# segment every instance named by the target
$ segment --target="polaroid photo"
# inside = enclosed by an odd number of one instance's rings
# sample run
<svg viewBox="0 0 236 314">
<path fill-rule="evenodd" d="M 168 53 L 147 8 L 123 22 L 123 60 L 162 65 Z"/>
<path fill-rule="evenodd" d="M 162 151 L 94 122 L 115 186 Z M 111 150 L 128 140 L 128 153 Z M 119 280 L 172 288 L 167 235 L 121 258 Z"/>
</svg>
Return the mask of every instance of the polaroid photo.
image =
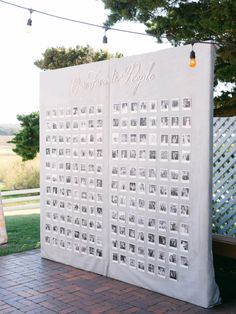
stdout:
<svg viewBox="0 0 236 314">
<path fill-rule="evenodd" d="M 145 194 L 146 190 L 146 186 L 145 183 L 140 183 L 139 181 L 138 186 L 138 192 L 141 194 Z"/>
<path fill-rule="evenodd" d="M 122 226 L 119 226 L 119 235 L 122 236 L 126 236 L 126 227 Z"/>
<path fill-rule="evenodd" d="M 143 216 L 138 216 L 137 223 L 139 227 L 145 227 L 145 217 Z"/>
<path fill-rule="evenodd" d="M 137 134 L 130 134 L 130 143 L 133 144 L 137 144 Z"/>
<path fill-rule="evenodd" d="M 169 118 L 167 117 L 160 117 L 160 127 L 163 128 L 168 128 L 169 124 Z"/>
<path fill-rule="evenodd" d="M 156 112 L 157 110 L 157 101 L 153 100 L 154 101 L 150 101 L 149 104 L 149 110 L 152 112 Z"/>
<path fill-rule="evenodd" d="M 155 184 L 149 184 L 148 187 L 148 191 L 150 195 L 156 195 L 157 191 L 157 185 Z"/>
<path fill-rule="evenodd" d="M 170 203 L 169 206 L 169 213 L 173 215 L 177 215 L 178 211 L 178 204 L 174 203 Z"/>
<path fill-rule="evenodd" d="M 180 256 L 180 266 L 186 268 L 190 267 L 189 266 L 189 264 L 188 257 L 184 256 Z"/>
<path fill-rule="evenodd" d="M 93 115 L 95 112 L 95 107 L 93 106 L 89 106 L 88 113 L 89 115 Z"/>
<path fill-rule="evenodd" d="M 103 105 L 101 104 L 97 104 L 97 114 L 102 114 L 103 110 Z"/>
<path fill-rule="evenodd" d="M 181 157 L 181 161 L 184 162 L 189 163 L 190 161 L 190 151 L 182 151 Z"/>
<path fill-rule="evenodd" d="M 139 198 L 138 201 L 138 207 L 140 210 L 144 210 L 145 208 L 145 199 Z"/>
<path fill-rule="evenodd" d="M 170 238 L 169 241 L 169 247 L 173 249 L 177 249 L 178 245 L 178 240 L 175 238 Z"/>
<path fill-rule="evenodd" d="M 160 185 L 159 188 L 159 193 L 160 197 L 167 197 L 168 195 L 168 186 L 164 185 Z"/>
<path fill-rule="evenodd" d="M 102 129 L 103 127 L 103 120 L 102 119 L 98 119 L 97 122 L 96 126 L 98 130 L 99 129 Z"/>
<path fill-rule="evenodd" d="M 128 126 L 128 119 L 126 118 L 122 118 L 121 121 L 121 127 L 122 129 L 126 129 Z"/>
<path fill-rule="evenodd" d="M 182 170 L 181 173 L 181 181 L 183 182 L 187 182 L 185 183 L 189 182 L 190 178 L 190 171 L 188 170 Z"/>
<path fill-rule="evenodd" d="M 168 145 L 168 135 L 166 134 L 161 134 L 160 137 L 160 145 Z"/>
<path fill-rule="evenodd" d="M 80 128 L 81 130 L 85 130 L 87 126 L 87 121 L 85 120 L 80 120 Z"/>
<path fill-rule="evenodd" d="M 158 250 L 157 255 L 158 261 L 163 262 L 165 262 L 166 258 L 166 252 L 161 250 Z"/>
<path fill-rule="evenodd" d="M 148 171 L 148 178 L 151 179 L 156 179 L 157 177 L 157 172 L 155 168 L 149 168 Z"/>
<path fill-rule="evenodd" d="M 66 121 L 65 124 L 65 129 L 69 130 L 70 128 L 71 130 L 71 122 L 70 121 Z"/>
<path fill-rule="evenodd" d="M 138 102 L 131 102 L 130 105 L 130 109 L 131 113 L 137 113 L 138 109 Z"/>
<path fill-rule="evenodd" d="M 175 151 L 171 151 L 171 161 L 176 162 L 180 161 L 179 160 L 179 151 L 173 150 Z"/>
<path fill-rule="evenodd" d="M 172 111 L 176 111 L 179 110 L 179 99 L 172 99 L 171 102 L 171 109 Z"/>
<path fill-rule="evenodd" d="M 169 154 L 168 150 L 160 150 L 160 161 L 168 161 L 168 152 Z"/>
<path fill-rule="evenodd" d="M 129 206 L 133 208 L 137 208 L 136 207 L 137 202 L 135 197 L 130 196 L 129 199 L 130 199 L 130 203 Z"/>
<path fill-rule="evenodd" d="M 171 128 L 178 128 L 179 126 L 179 117 L 177 116 L 172 116 L 171 119 Z"/>
<path fill-rule="evenodd" d="M 157 143 L 157 134 L 153 133 L 150 133 L 149 136 L 149 145 L 156 145 Z"/>
<path fill-rule="evenodd" d="M 172 252 L 170 252 L 169 255 L 169 263 L 175 265 L 177 264 L 177 254 Z"/>
<path fill-rule="evenodd" d="M 166 268 L 162 266 L 157 266 L 157 273 L 158 277 L 165 278 L 166 276 Z"/>
<path fill-rule="evenodd" d="M 121 113 L 124 114 L 128 113 L 128 103 L 125 103 L 125 102 L 121 104 Z"/>
<path fill-rule="evenodd" d="M 117 118 L 113 118 L 112 123 L 113 128 L 118 128 L 119 126 L 120 120 Z"/>
<path fill-rule="evenodd" d="M 175 181 L 175 182 L 179 180 L 179 170 L 170 170 L 170 179 L 171 181 Z"/>
<path fill-rule="evenodd" d="M 121 134 L 121 144 L 127 144 L 128 140 L 128 134 L 124 133 L 126 134 Z"/>
<path fill-rule="evenodd" d="M 146 179 L 146 168 L 142 167 L 140 168 L 139 169 L 139 177 L 144 179 L 145 177 Z"/>
<path fill-rule="evenodd" d="M 66 245 L 65 246 L 65 241 L 61 239 L 59 245 L 61 249 L 65 249 Z"/>
<path fill-rule="evenodd" d="M 149 117 L 149 127 L 152 128 L 156 128 L 157 126 L 157 118 L 155 117 Z"/>
<path fill-rule="evenodd" d="M 145 240 L 145 233 L 142 231 L 138 231 L 137 234 L 138 232 L 137 236 L 137 240 L 141 242 L 144 242 Z"/>
<path fill-rule="evenodd" d="M 181 223 L 180 226 L 180 234 L 188 236 L 189 234 L 189 224 L 187 223 Z"/>
<path fill-rule="evenodd" d="M 136 183 L 134 182 L 130 182 L 129 185 L 129 191 L 132 192 L 136 192 Z"/>
<path fill-rule="evenodd" d="M 178 231 L 178 223 L 175 221 L 170 221 L 169 224 L 169 231 L 172 233 L 177 233 Z"/>
<path fill-rule="evenodd" d="M 167 203 L 165 202 L 161 202 L 163 201 L 159 202 L 159 212 L 162 213 L 167 213 Z"/>
<path fill-rule="evenodd" d="M 135 214 L 129 213 L 128 218 L 129 225 L 130 224 L 135 224 L 136 220 L 136 218 Z"/>
<path fill-rule="evenodd" d="M 169 100 L 165 99 L 164 99 L 160 101 L 160 110 L 163 111 L 168 111 L 169 107 Z"/>
<path fill-rule="evenodd" d="M 136 128 L 138 124 L 137 119 L 136 118 L 132 118 L 131 120 L 130 118 L 130 127 L 132 128 Z"/>
<path fill-rule="evenodd" d="M 118 218 L 120 223 L 125 223 L 126 221 L 126 216 L 125 212 L 121 211 L 120 211 L 118 215 L 120 216 Z"/>
<path fill-rule="evenodd" d="M 114 114 L 118 114 L 120 111 L 120 104 L 119 103 L 115 103 L 114 105 L 113 103 L 113 112 Z"/>
<path fill-rule="evenodd" d="M 167 225 L 166 220 L 162 219 L 159 219 L 158 222 L 158 230 L 164 232 L 168 231 L 167 230 Z"/>
<path fill-rule="evenodd" d="M 74 243 L 74 252 L 79 253 L 80 252 L 80 248 L 79 243 L 75 242 Z"/>
<path fill-rule="evenodd" d="M 179 145 L 179 135 L 175 134 L 172 134 L 171 137 L 171 145 L 177 145 L 175 146 Z"/>
<path fill-rule="evenodd" d="M 128 151 L 123 149 L 122 148 L 120 158 L 124 160 L 126 160 L 128 157 Z"/>
<path fill-rule="evenodd" d="M 191 128 L 191 117 L 189 116 L 184 116 L 182 120 L 182 124 L 183 128 Z"/>
<path fill-rule="evenodd" d="M 131 160 L 135 160 L 137 157 L 137 151 L 135 150 L 130 150 L 129 154 L 130 152 L 129 156 Z"/>
<path fill-rule="evenodd" d="M 190 200 L 189 199 L 189 195 L 190 191 L 189 187 L 182 187 L 181 190 L 180 195 L 182 199 Z"/>
<path fill-rule="evenodd" d="M 112 170 L 111 171 L 112 175 L 117 176 L 118 174 L 118 166 L 112 166 Z"/>
<path fill-rule="evenodd" d="M 131 243 L 129 243 L 129 253 L 131 254 L 135 254 L 135 245 Z"/>
<path fill-rule="evenodd" d="M 135 167 L 131 167 L 129 170 L 129 175 L 132 177 L 136 177 L 136 172 L 137 172 Z"/>
<path fill-rule="evenodd" d="M 185 146 L 190 146 L 191 144 L 191 135 L 189 134 L 182 134 L 182 145 Z"/>
<path fill-rule="evenodd" d="M 139 143 L 140 145 L 148 143 L 147 142 L 147 134 L 142 133 L 140 134 L 139 135 Z"/>
<path fill-rule="evenodd" d="M 148 108 L 148 103 L 144 101 L 143 101 L 141 102 L 140 103 L 140 107 L 139 105 L 140 112 L 147 112 Z"/>
<path fill-rule="evenodd" d="M 148 218 L 148 220 L 147 224 L 148 228 L 150 228 L 154 229 L 156 225 L 156 219 L 154 218 Z"/>
<path fill-rule="evenodd" d="M 51 111 L 49 110 L 47 110 L 45 114 L 46 118 L 50 118 L 51 116 Z"/>
<path fill-rule="evenodd" d="M 135 230 L 133 229 L 129 229 L 128 232 L 129 238 L 134 239 L 135 239 Z"/>
<path fill-rule="evenodd" d="M 120 191 L 123 192 L 127 191 L 127 182 L 123 181 L 120 181 Z"/>
<path fill-rule="evenodd" d="M 140 150 L 139 151 L 139 159 L 142 160 L 146 160 L 146 150 L 144 149 Z"/>
<path fill-rule="evenodd" d="M 129 267 L 135 269 L 136 267 L 136 262 L 135 258 L 129 258 Z"/>
<path fill-rule="evenodd" d="M 156 201 L 152 200 L 154 201 L 148 201 L 148 210 L 152 211 L 156 211 Z"/>
<path fill-rule="evenodd" d="M 57 130 L 58 127 L 56 122 L 52 122 L 52 130 Z"/>
<path fill-rule="evenodd" d="M 126 242 L 124 241 L 120 241 L 119 244 L 119 248 L 121 251 L 123 251 L 121 250 L 126 251 Z"/>
<path fill-rule="evenodd" d="M 139 122 L 140 127 L 144 128 L 142 127 L 147 127 L 147 117 L 140 117 L 140 121 L 139 119 L 140 123 Z"/>
<path fill-rule="evenodd" d="M 177 186 L 171 186 L 170 189 L 170 197 L 173 198 L 178 198 L 179 196 L 179 190 Z"/>
<path fill-rule="evenodd" d="M 180 240 L 180 251 L 187 252 L 189 251 L 189 242 L 186 240 Z"/>
<path fill-rule="evenodd" d="M 121 166 L 120 169 L 120 176 L 126 176 L 127 174 L 127 168 L 125 166 Z"/>
<path fill-rule="evenodd" d="M 160 235 L 159 234 L 158 241 L 159 246 L 166 246 L 166 236 Z"/>
<path fill-rule="evenodd" d="M 147 251 L 147 257 L 151 259 L 155 259 L 155 249 L 151 248 L 148 248 Z"/>
<path fill-rule="evenodd" d="M 112 159 L 118 159 L 119 157 L 119 150 L 117 149 L 114 150 L 113 148 L 112 153 Z"/>
<path fill-rule="evenodd" d="M 47 245 L 51 244 L 51 238 L 49 236 L 45 236 L 45 244 L 49 244 Z"/>
<path fill-rule="evenodd" d="M 192 105 L 192 101 L 191 98 L 186 98 L 188 97 L 184 98 L 183 97 L 182 104 L 182 110 L 191 110 Z"/>
<path fill-rule="evenodd" d="M 144 247 L 140 247 L 139 245 L 137 252 L 139 256 L 144 257 L 145 253 L 145 248 Z"/>
<path fill-rule="evenodd" d="M 156 150 L 149 150 L 149 160 L 154 161 L 157 159 L 157 154 Z"/>
<path fill-rule="evenodd" d="M 137 269 L 140 271 L 144 272 L 145 270 L 145 263 L 142 261 L 138 261 Z"/>
<path fill-rule="evenodd" d="M 169 273 L 169 279 L 175 281 L 177 281 L 177 271 L 175 270 L 171 270 L 170 268 Z"/>
<path fill-rule="evenodd" d="M 148 273 L 154 275 L 155 273 L 155 265 L 150 263 L 148 263 L 148 270 L 147 268 Z"/>
<path fill-rule="evenodd" d="M 168 169 L 165 169 L 161 168 L 160 171 L 160 180 L 168 180 Z"/>
</svg>

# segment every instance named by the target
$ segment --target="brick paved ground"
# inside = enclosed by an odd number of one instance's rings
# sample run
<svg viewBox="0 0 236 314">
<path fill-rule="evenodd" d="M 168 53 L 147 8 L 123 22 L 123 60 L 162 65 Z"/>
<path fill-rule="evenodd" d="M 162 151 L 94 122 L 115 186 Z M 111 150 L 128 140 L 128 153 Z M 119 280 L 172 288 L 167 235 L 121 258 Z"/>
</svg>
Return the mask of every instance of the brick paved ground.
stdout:
<svg viewBox="0 0 236 314">
<path fill-rule="evenodd" d="M 127 314 L 136 313 L 140 314 L 157 313 L 209 313 L 213 312 L 220 313 L 236 313 L 236 301 L 233 294 L 236 289 L 234 284 L 231 288 L 227 285 L 228 290 L 225 300 L 223 304 L 213 309 L 208 310 L 140 288 L 98 275 L 80 270 L 47 260 L 41 259 L 39 251 L 35 250 L 26 253 L 11 255 L 4 257 L 0 257 L 0 313 L 59 313 L 63 314 L 72 313 L 84 314 L 89 313 L 93 314 L 106 313 L 110 314 L 123 313 Z M 226 280 L 225 275 L 218 279 L 222 281 Z"/>
</svg>

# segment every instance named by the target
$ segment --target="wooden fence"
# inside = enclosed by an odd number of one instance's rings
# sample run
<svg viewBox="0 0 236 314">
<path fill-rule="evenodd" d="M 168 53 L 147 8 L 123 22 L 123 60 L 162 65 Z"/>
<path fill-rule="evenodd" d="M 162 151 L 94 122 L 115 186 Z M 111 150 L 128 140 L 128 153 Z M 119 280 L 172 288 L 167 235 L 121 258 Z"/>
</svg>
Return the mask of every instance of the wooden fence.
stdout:
<svg viewBox="0 0 236 314">
<path fill-rule="evenodd" d="M 31 189 L 17 190 L 2 192 L 2 200 L 4 211 L 4 212 L 14 210 L 32 209 L 41 207 L 40 206 L 40 189 L 39 188 L 35 189 Z"/>
</svg>

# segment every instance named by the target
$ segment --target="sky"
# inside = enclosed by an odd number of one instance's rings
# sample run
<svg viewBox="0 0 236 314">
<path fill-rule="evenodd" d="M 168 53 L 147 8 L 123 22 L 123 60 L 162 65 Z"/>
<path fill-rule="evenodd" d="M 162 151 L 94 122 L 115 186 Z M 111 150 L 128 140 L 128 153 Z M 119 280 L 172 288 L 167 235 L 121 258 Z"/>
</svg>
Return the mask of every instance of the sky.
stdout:
<svg viewBox="0 0 236 314">
<path fill-rule="evenodd" d="M 74 47 L 77 45 L 89 45 L 97 50 L 102 49 L 102 40 L 104 33 L 103 29 L 90 27 L 75 23 L 60 20 L 42 15 L 35 12 L 32 15 L 32 31 L 29 35 L 26 31 L 26 24 L 29 17 L 29 11 L 13 7 L 0 2 L 0 20 L 1 38 L 0 61 L 0 123 L 17 123 L 16 114 L 28 114 L 39 109 L 39 76 L 41 70 L 34 66 L 34 61 L 42 57 L 42 53 L 48 48 L 61 46 L 68 47 Z M 106 20 L 109 11 L 105 10 L 103 3 L 99 0 L 39 0 L 9 0 L 9 2 L 37 10 L 61 16 L 102 25 Z M 154 51 L 166 48 L 169 46 L 157 43 L 154 37 L 136 35 L 112 31 L 107 32 L 109 52 L 121 52 L 126 56 Z M 114 26 L 118 28 L 141 32 L 145 32 L 145 26 L 138 23 L 128 22 L 119 22 Z"/>
</svg>

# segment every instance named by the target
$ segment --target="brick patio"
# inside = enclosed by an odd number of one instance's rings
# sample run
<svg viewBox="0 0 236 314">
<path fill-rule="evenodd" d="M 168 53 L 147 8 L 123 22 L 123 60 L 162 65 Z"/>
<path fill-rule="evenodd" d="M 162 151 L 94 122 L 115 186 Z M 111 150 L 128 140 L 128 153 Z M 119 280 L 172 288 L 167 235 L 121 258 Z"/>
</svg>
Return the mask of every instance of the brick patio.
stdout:
<svg viewBox="0 0 236 314">
<path fill-rule="evenodd" d="M 90 314 L 109 313 L 113 314 L 120 313 L 130 314 L 135 313 L 143 314 L 154 313 L 158 314 L 166 313 L 236 313 L 235 282 L 226 285 L 228 290 L 222 291 L 224 297 L 223 304 L 212 309 L 207 310 L 184 302 L 125 283 L 107 278 L 96 274 L 76 269 L 72 267 L 39 258 L 41 253 L 37 250 L 24 253 L 0 257 L 0 313 L 59 313 L 63 314 L 72 313 Z M 218 278 L 220 284 L 228 280 L 224 274 Z M 234 278 L 231 274 L 230 279 Z"/>
</svg>

